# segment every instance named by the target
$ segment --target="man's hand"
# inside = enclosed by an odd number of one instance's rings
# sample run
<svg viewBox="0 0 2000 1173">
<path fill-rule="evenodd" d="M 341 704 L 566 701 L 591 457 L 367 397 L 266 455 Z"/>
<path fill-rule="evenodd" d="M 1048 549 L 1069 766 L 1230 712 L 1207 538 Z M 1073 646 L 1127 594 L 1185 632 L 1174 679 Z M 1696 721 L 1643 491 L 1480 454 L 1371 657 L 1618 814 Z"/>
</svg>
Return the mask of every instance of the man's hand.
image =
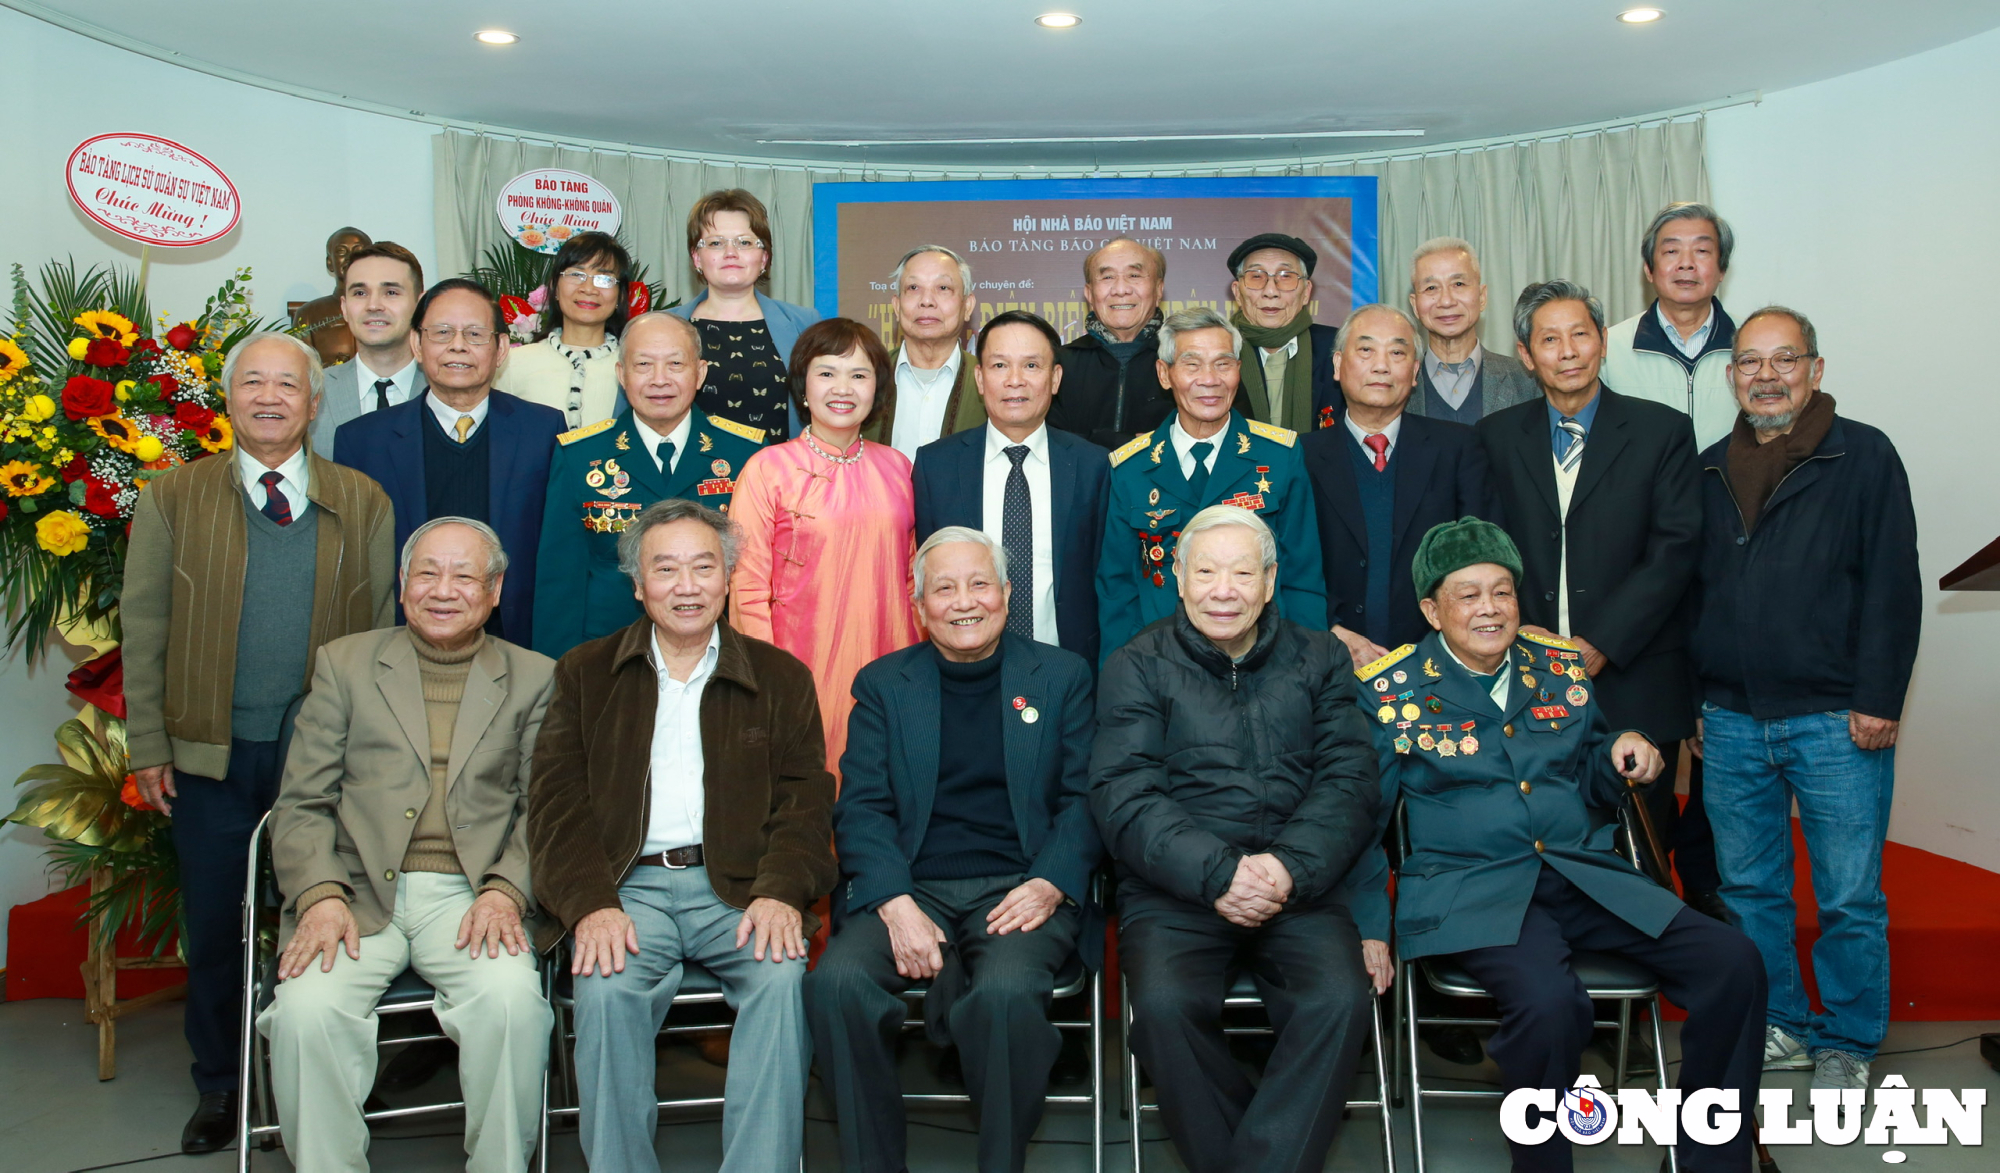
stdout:
<svg viewBox="0 0 2000 1173">
<path fill-rule="evenodd" d="M 1696 760 L 1702 760 L 1704 751 L 1703 740 L 1705 729 L 1702 718 L 1697 718 L 1695 734 L 1686 741 L 1691 753 Z"/>
<path fill-rule="evenodd" d="M 519 955 L 529 948 L 518 907 L 510 897 L 498 890 L 486 890 L 477 897 L 462 919 L 455 945 L 456 949 L 465 949 L 470 945 L 470 958 L 479 958 L 483 946 L 491 958 L 499 957 L 503 948 L 510 955 Z"/>
<path fill-rule="evenodd" d="M 1364 967 L 1370 978 L 1373 990 L 1378 995 L 1387 991 L 1392 980 L 1389 947 L 1386 941 L 1365 939 L 1361 942 Z"/>
<path fill-rule="evenodd" d="M 1267 852 L 1247 857 L 1245 862 L 1261 871 L 1277 890 L 1280 901 L 1288 901 L 1294 889 L 1294 882 L 1287 868 L 1278 857 Z"/>
<path fill-rule="evenodd" d="M 1257 927 L 1281 910 L 1287 896 L 1250 856 L 1240 857 L 1230 888 L 1213 904 L 1219 914 L 1232 923 L 1247 927 Z"/>
<path fill-rule="evenodd" d="M 736 934 L 735 947 L 741 949 L 754 937 L 753 958 L 758 961 L 765 961 L 768 948 L 769 960 L 775 963 L 790 959 L 800 959 L 808 955 L 802 929 L 802 916 L 799 910 L 782 901 L 767 897 L 759 897 L 752 900 L 739 922 Z"/>
<path fill-rule="evenodd" d="M 595 968 L 605 977 L 624 971 L 626 954 L 637 955 L 640 948 L 635 926 L 630 918 L 621 908 L 607 907 L 588 914 L 578 922 L 573 933 L 572 952 L 572 975 L 590 976 Z"/>
<path fill-rule="evenodd" d="M 1047 921 L 1064 898 L 1060 890 L 1046 879 L 1032 878 L 1013 889 L 986 917 L 989 935 L 1005 935 L 1012 931 L 1031 932 Z"/>
<path fill-rule="evenodd" d="M 1576 646 L 1582 657 L 1582 663 L 1587 677 L 1596 677 L 1608 664 L 1607 658 L 1588 641 L 1577 635 L 1562 636 L 1542 626 L 1525 624 L 1518 628 L 1520 632 L 1539 636 L 1550 639 L 1562 639 Z"/>
<path fill-rule="evenodd" d="M 358 960 L 358 926 L 346 901 L 338 897 L 327 897 L 316 902 L 299 917 L 296 931 L 279 960 L 278 974 L 281 981 L 298 977 L 309 969 L 314 958 L 322 956 L 321 972 L 330 972 L 334 965 L 339 945 L 344 944 L 350 959 Z"/>
<path fill-rule="evenodd" d="M 1664 760 L 1657 748 L 1641 734 L 1627 731 L 1619 737 L 1610 749 L 1610 756 L 1616 773 L 1628 780 L 1628 785 L 1637 786 L 1652 782 L 1664 769 Z M 1631 765 L 1626 764 L 1629 756 Z"/>
<path fill-rule="evenodd" d="M 166 764 L 133 771 L 135 785 L 145 803 L 161 813 L 171 816 L 171 808 L 167 798 L 178 798 L 172 764 Z"/>
<path fill-rule="evenodd" d="M 923 980 L 935 977 L 942 967 L 941 945 L 947 937 L 908 894 L 902 894 L 878 906 L 877 913 L 887 927 L 898 974 L 909 979 Z"/>
<path fill-rule="evenodd" d="M 1892 747 L 1896 744 L 1899 730 L 1899 721 L 1869 716 L 1850 710 L 1849 717 L 1850 738 L 1861 750 L 1879 750 Z"/>
<path fill-rule="evenodd" d="M 1337 624 L 1330 631 L 1337 636 L 1348 649 L 1357 669 L 1370 663 L 1388 654 L 1387 650 L 1361 634 Z"/>
</svg>

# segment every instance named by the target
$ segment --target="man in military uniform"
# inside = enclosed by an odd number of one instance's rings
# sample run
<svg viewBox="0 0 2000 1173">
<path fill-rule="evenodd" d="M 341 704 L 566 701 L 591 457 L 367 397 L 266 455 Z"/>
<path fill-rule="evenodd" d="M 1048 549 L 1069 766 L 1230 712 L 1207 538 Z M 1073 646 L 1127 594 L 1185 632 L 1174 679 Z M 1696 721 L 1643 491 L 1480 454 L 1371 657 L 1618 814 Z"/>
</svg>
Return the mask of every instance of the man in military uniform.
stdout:
<svg viewBox="0 0 2000 1173">
<path fill-rule="evenodd" d="M 659 311 L 632 318 L 621 336 L 619 378 L 631 411 L 560 435 L 552 464 L 537 567 L 533 648 L 556 659 L 575 645 L 629 626 L 641 613 L 630 577 L 619 568 L 618 537 L 646 506 L 663 499 L 686 498 L 726 513 L 739 471 L 765 438 L 761 430 L 703 413 L 693 400 L 707 373 L 698 332 L 683 319 Z"/>
<path fill-rule="evenodd" d="M 1660 774 L 1664 759 L 1643 733 L 1608 729 L 1574 643 L 1521 631 L 1516 593 L 1522 558 L 1510 538 L 1493 523 L 1466 518 L 1431 528 L 1415 555 L 1412 574 L 1433 633 L 1359 669 L 1361 703 L 1375 731 L 1385 819 L 1399 798 L 1405 805 L 1410 851 L 1398 871 L 1394 925 L 1403 958 L 1449 955 L 1495 997 L 1502 1024 L 1486 1046 L 1509 1088 L 1564 1089 L 1574 1085 L 1593 1022 L 1592 1005 L 1570 962 L 1572 949 L 1616 954 L 1653 972 L 1667 997 L 1686 1010 L 1679 1085 L 1686 1094 L 1712 1087 L 1734 1092 L 1745 1123 L 1728 1142 L 1704 1145 L 1683 1134 L 1678 1151 L 1682 1171 L 1748 1170 L 1762 1055 L 1766 977 L 1760 955 L 1744 933 L 1693 911 L 1614 852 L 1608 811 Z M 1385 902 L 1386 865 L 1378 850 L 1363 857 L 1348 878 L 1358 923 Z M 1543 1143 L 1511 1144 L 1514 1170 L 1570 1170 L 1569 1143 L 1554 1132 Z"/>
<path fill-rule="evenodd" d="M 1312 494 L 1294 431 L 1244 418 L 1232 410 L 1240 375 L 1241 334 L 1215 310 L 1200 306 L 1168 316 L 1159 331 L 1158 379 L 1171 390 L 1177 410 L 1162 427 L 1138 436 L 1112 453 L 1106 529 L 1097 572 L 1102 657 L 1107 657 L 1147 625 L 1173 614 L 1180 595 L 1174 571 L 1174 552 L 1181 527 L 1207 506 L 1226 503 L 1257 512 L 1276 535 L 1281 552 L 1277 603 L 1282 617 L 1317 630 L 1328 630 L 1325 590 Z"/>
</svg>

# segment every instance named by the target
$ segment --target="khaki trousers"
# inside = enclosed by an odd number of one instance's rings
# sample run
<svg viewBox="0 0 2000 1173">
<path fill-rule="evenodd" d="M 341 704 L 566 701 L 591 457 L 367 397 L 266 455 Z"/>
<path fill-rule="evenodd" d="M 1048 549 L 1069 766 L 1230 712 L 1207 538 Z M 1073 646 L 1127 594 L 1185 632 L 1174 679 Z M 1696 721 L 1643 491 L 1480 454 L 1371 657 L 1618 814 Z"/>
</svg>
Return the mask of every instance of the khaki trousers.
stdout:
<svg viewBox="0 0 2000 1173">
<path fill-rule="evenodd" d="M 409 871 L 399 877 L 391 925 L 360 940 L 358 961 L 341 949 L 330 973 L 316 960 L 306 973 L 280 984 L 275 999 L 256 1023 L 270 1043 L 274 1093 L 286 1151 L 299 1173 L 360 1173 L 368 1169 L 369 1133 L 361 1112 L 377 1071 L 378 1000 L 403 969 L 413 969 L 436 989 L 436 1015 L 445 1034 L 460 1046 L 460 1087 L 466 1108 L 467 1173 L 521 1173 L 536 1141 L 552 1021 L 532 953 L 474 958 L 454 947 L 460 924 L 474 897 L 465 876 Z"/>
</svg>

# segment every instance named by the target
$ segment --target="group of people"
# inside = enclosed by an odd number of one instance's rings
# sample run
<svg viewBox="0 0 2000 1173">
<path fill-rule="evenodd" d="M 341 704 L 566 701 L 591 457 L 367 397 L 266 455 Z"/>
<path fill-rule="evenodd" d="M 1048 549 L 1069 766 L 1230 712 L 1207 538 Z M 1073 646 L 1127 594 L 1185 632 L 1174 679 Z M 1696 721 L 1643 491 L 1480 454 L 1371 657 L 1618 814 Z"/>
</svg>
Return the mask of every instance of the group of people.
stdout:
<svg viewBox="0 0 2000 1173">
<path fill-rule="evenodd" d="M 1027 311 L 977 317 L 968 262 L 942 245 L 914 247 L 891 275 L 902 342 L 768 298 L 769 224 L 754 196 L 727 190 L 695 206 L 687 245 L 708 293 L 686 308 L 625 316 L 631 261 L 611 237 L 577 235 L 549 266 L 547 337 L 510 351 L 496 298 L 465 278 L 426 285 L 416 257 L 385 241 L 346 254 L 339 295 L 357 357 L 331 369 L 287 333 L 246 339 L 222 373 L 238 447 L 151 481 L 134 521 L 123 603 L 131 760 L 144 799 L 171 816 L 182 863 L 196 1108 L 182 1146 L 204 1152 L 234 1136 L 245 850 L 266 810 L 283 910 L 277 996 L 260 1015 L 286 1147 L 301 1170 L 365 1168 L 378 996 L 407 967 L 436 987 L 439 1023 L 459 1047 L 469 1169 L 520 1170 L 533 1149 L 552 1026 L 536 958 L 559 959 L 572 983 L 582 1149 L 594 1169 L 655 1170 L 654 1039 L 689 965 L 713 974 L 736 1010 L 723 1122 L 726 1170 L 796 1168 L 813 1063 L 835 1107 L 844 1168 L 898 1170 L 907 1158 L 895 1049 L 918 985 L 930 1035 L 955 1046 L 979 1116 L 981 1169 L 1021 1169 L 1061 1044 L 1047 1009 L 1065 971 L 1102 965 L 1109 916 L 1133 1008 L 1130 1040 L 1186 1165 L 1203 1173 L 1321 1167 L 1393 957 L 1452 956 L 1498 1000 L 1498 1033 L 1428 1030 L 1431 1049 L 1460 1063 L 1491 1055 L 1508 1087 L 1569 1087 L 1595 1017 L 1568 961 L 1573 948 L 1627 955 L 1686 1010 L 1679 1083 L 1755 1096 L 1760 1070 L 1814 1067 L 1814 1086 L 1862 1087 L 1887 1023 L 1886 913 L 1878 872 L 1921 605 L 1905 472 L 1882 431 L 1835 413 L 1811 321 L 1776 305 L 1732 321 L 1716 295 L 1733 243 L 1724 219 L 1698 203 L 1664 208 L 1638 247 L 1656 301 L 1617 326 L 1575 282 L 1535 282 L 1513 303 L 1511 355 L 1479 344 L 1487 293 L 1470 243 L 1434 239 L 1412 258 L 1410 306 L 1362 305 L 1337 330 L 1313 322 L 1313 248 L 1271 232 L 1232 251 L 1234 309 L 1161 313 L 1165 257 L 1121 238 L 1085 260 L 1086 333 L 1071 342 Z M 1815 873 L 1819 1015 L 1808 1009 L 1793 941 L 1790 808 L 1796 799 Z M 1220 1024 L 1225 992 L 1247 973 L 1277 1034 L 1261 1082 L 1239 1072 Z M 1623 801 L 1647 803 L 1688 899 L 1613 855 L 1608 819 Z M 1681 1144 L 1686 1169 L 1747 1169 L 1749 1135 Z M 1566 1142 L 1514 1146 L 1517 1169 L 1568 1169 Z"/>
</svg>

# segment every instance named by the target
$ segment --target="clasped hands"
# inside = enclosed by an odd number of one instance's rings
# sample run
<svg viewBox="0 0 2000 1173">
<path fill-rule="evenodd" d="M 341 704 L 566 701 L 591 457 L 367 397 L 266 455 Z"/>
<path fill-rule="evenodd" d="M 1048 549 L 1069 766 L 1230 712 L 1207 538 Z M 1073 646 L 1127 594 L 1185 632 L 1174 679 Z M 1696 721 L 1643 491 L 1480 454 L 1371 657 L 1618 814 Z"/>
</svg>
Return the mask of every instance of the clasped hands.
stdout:
<svg viewBox="0 0 2000 1173">
<path fill-rule="evenodd" d="M 317 957 L 322 972 L 331 972 L 342 946 L 351 960 L 359 960 L 359 929 L 347 900 L 328 896 L 311 905 L 299 918 L 295 933 L 278 960 L 278 979 L 289 980 L 306 973 Z M 519 910 L 511 897 L 496 889 L 480 893 L 462 918 L 454 948 L 469 949 L 470 957 L 499 957 L 503 951 L 516 956 L 530 948 Z"/>
<path fill-rule="evenodd" d="M 1293 892 L 1293 879 L 1284 864 L 1274 854 L 1263 853 L 1240 857 L 1229 889 L 1213 903 L 1217 912 L 1230 922 L 1245 927 L 1258 927 L 1280 911 Z"/>
</svg>

